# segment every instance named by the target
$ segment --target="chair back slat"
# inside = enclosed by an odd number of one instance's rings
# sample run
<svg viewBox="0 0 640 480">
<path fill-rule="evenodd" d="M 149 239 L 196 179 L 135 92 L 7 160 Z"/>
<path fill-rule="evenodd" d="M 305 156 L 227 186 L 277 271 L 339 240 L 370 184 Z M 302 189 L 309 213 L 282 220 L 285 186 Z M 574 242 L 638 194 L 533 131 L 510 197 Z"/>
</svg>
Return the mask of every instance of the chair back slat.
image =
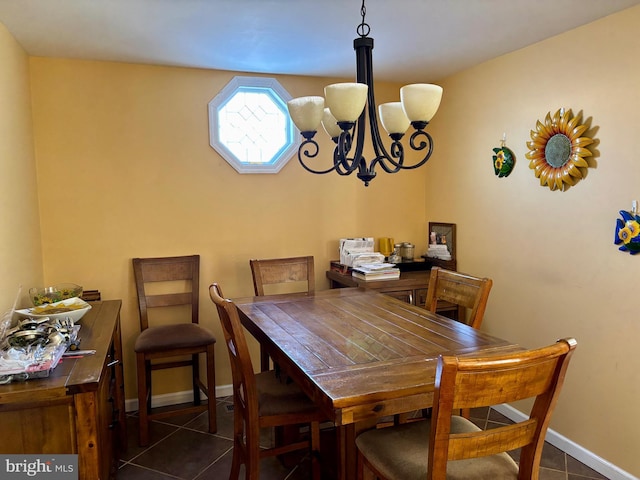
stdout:
<svg viewBox="0 0 640 480">
<path fill-rule="evenodd" d="M 532 442 L 536 431 L 537 420 L 533 419 L 516 424 L 481 431 L 476 434 L 451 434 L 449 441 L 449 451 L 448 460 L 454 460 L 465 459 L 491 455 L 520 448 Z"/>
<path fill-rule="evenodd" d="M 146 302 L 147 308 L 154 308 L 172 306 L 191 305 L 192 301 L 192 292 L 186 292 L 184 293 L 178 293 L 154 295 L 146 295 Z"/>
<path fill-rule="evenodd" d="M 484 369 L 476 371 L 459 371 L 456 380 L 456 395 L 454 401 L 453 408 L 472 408 L 480 406 L 495 405 L 533 397 L 549 388 L 557 363 L 556 358 L 516 368 L 508 368 L 502 369 L 497 366 L 492 369 Z M 501 382 L 499 388 L 495 388 L 497 375 Z M 522 379 L 527 378 L 526 384 Z"/>
<path fill-rule="evenodd" d="M 437 284 L 436 293 L 436 299 L 446 301 L 464 306 L 466 308 L 473 308 L 477 303 L 477 299 L 481 284 L 464 279 L 462 281 L 456 278 L 440 278 Z"/>
<path fill-rule="evenodd" d="M 198 323 L 199 303 L 199 271 L 200 259 L 199 255 L 153 258 L 134 258 L 133 263 L 139 310 L 141 330 L 146 330 L 149 326 L 149 309 L 153 308 L 170 306 L 189 305 L 191 309 L 191 323 Z M 167 282 L 171 291 L 155 292 L 161 282 Z M 173 283 L 179 283 L 182 291 L 174 292 L 177 288 Z"/>
<path fill-rule="evenodd" d="M 460 306 L 459 320 L 475 328 L 480 328 L 493 282 L 488 278 L 481 278 L 458 272 L 448 270 L 437 267 L 432 267 L 430 276 L 425 307 L 432 312 L 436 312 L 439 302 L 446 302 Z"/>
<path fill-rule="evenodd" d="M 446 478 L 446 461 L 481 457 L 521 447 L 519 474 L 520 479 L 537 478 L 545 434 L 563 382 L 571 355 L 577 344 L 573 338 L 567 338 L 546 347 L 508 355 L 473 358 L 441 356 L 438 361 L 430 437 L 429 460 L 429 480 Z M 452 415 L 456 409 L 492 405 L 520 400 L 527 398 L 535 398 L 528 420 L 492 430 L 451 435 Z"/>
<path fill-rule="evenodd" d="M 265 285 L 272 285 L 296 282 L 306 282 L 306 293 L 315 293 L 314 256 L 304 256 L 302 257 L 297 257 L 270 259 L 254 259 L 250 260 L 250 264 L 253 278 L 255 294 L 259 296 L 265 295 Z"/>
<path fill-rule="evenodd" d="M 141 270 L 145 283 L 181 280 L 189 280 L 193 278 L 193 265 L 190 260 L 176 257 L 172 257 L 167 259 L 146 259 L 147 261 L 141 263 Z"/>
</svg>

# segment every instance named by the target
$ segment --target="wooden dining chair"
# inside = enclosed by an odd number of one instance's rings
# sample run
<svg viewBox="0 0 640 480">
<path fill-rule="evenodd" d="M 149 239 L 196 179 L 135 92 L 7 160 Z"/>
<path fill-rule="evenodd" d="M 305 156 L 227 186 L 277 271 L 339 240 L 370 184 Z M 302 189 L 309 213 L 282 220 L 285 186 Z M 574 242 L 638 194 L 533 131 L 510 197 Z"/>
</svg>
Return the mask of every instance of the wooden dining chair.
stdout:
<svg viewBox="0 0 640 480">
<path fill-rule="evenodd" d="M 491 279 L 475 277 L 470 275 L 433 266 L 431 270 L 426 299 L 425 308 L 435 313 L 439 302 L 447 302 L 458 306 L 457 320 L 461 321 L 477 329 L 480 328 L 493 282 Z"/>
<path fill-rule="evenodd" d="M 364 432 L 356 438 L 358 479 L 416 480 L 537 479 L 545 435 L 564 380 L 570 357 L 578 342 L 569 337 L 546 347 L 504 355 L 475 358 L 469 357 L 440 356 L 437 363 L 432 417 L 425 421 L 410 423 Z M 533 407 L 525 420 L 512 424 L 483 431 L 468 419 L 452 414 L 455 409 L 481 407 L 516 401 L 534 397 Z M 505 452 L 521 448 L 518 464 Z"/>
<path fill-rule="evenodd" d="M 438 308 L 448 305 L 458 306 L 453 318 L 478 330 L 482 323 L 490 291 L 493 283 L 492 279 L 475 277 L 470 275 L 437 267 L 432 267 L 428 285 L 425 308 L 434 313 L 438 312 L 444 315 Z M 468 419 L 470 415 L 469 409 L 464 409 L 460 415 Z M 396 424 L 405 421 L 405 415 L 396 416 Z M 430 416 L 430 410 L 423 411 L 423 416 Z"/>
<path fill-rule="evenodd" d="M 320 480 L 319 450 L 320 434 L 319 425 L 323 418 L 322 413 L 295 383 L 279 378 L 273 370 L 255 374 L 236 305 L 230 299 L 225 299 L 218 284 L 214 283 L 209 288 L 210 296 L 217 308 L 223 331 L 231 365 L 233 387 L 234 413 L 233 453 L 230 480 L 239 478 L 240 465 L 245 464 L 246 479 L 255 480 L 259 478 L 260 460 L 268 456 L 274 456 L 302 449 L 309 449 L 311 454 L 313 480 Z M 290 426 L 310 424 L 309 438 L 289 444 L 263 449 L 260 445 L 260 428 Z"/>
<path fill-rule="evenodd" d="M 298 257 L 265 259 L 251 259 L 250 264 L 253 280 L 255 295 L 262 296 L 266 294 L 300 292 L 311 294 L 315 292 L 314 256 L 302 256 Z M 270 369 L 268 353 L 261 346 L 260 355 L 260 363 L 262 372 Z"/>
<path fill-rule="evenodd" d="M 178 415 L 208 411 L 209 433 L 215 433 L 217 429 L 216 413 L 214 347 L 217 340 L 210 331 L 199 324 L 199 273 L 200 257 L 196 255 L 187 256 L 156 258 L 133 258 L 133 265 L 138 302 L 141 331 L 135 342 L 139 414 L 139 442 L 142 447 L 149 444 L 149 423 L 153 420 Z M 152 371 L 190 366 L 193 392 L 193 402 L 186 406 L 177 406 L 156 412 L 152 411 Z M 200 379 L 199 354 L 206 354 L 206 386 Z M 206 394 L 208 400 L 205 405 L 201 400 L 201 391 Z"/>
</svg>

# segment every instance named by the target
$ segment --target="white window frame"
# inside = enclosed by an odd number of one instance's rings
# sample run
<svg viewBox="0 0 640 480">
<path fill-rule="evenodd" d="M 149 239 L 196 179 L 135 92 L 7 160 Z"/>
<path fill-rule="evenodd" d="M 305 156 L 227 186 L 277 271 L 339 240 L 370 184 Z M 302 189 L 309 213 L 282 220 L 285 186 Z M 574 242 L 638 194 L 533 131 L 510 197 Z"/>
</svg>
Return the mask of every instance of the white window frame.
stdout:
<svg viewBox="0 0 640 480">
<path fill-rule="evenodd" d="M 208 104 L 210 145 L 237 171 L 242 174 L 247 173 L 251 174 L 260 173 L 274 174 L 279 172 L 297 152 L 300 144 L 300 136 L 288 113 L 286 104 L 292 97 L 280 84 L 275 78 L 235 76 Z M 273 97 L 274 103 L 284 114 L 286 125 L 285 142 L 270 162 L 246 162 L 236 156 L 224 143 L 220 138 L 219 112 L 234 96 L 238 91 L 247 88 L 254 88 L 267 90 L 270 96 Z"/>
</svg>

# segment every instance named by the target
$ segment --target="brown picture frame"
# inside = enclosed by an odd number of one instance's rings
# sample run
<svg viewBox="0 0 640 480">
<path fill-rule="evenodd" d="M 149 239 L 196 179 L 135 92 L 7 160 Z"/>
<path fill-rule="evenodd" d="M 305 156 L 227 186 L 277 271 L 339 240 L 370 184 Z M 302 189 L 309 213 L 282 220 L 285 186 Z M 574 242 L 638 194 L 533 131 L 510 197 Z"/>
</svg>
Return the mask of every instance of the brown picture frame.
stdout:
<svg viewBox="0 0 640 480">
<path fill-rule="evenodd" d="M 436 239 L 436 243 L 440 244 L 445 243 L 453 261 L 457 261 L 456 242 L 456 224 L 452 223 L 433 222 L 429 222 L 429 234 L 427 242 L 427 245 L 431 243 L 431 236 L 432 232 L 435 233 Z"/>
</svg>

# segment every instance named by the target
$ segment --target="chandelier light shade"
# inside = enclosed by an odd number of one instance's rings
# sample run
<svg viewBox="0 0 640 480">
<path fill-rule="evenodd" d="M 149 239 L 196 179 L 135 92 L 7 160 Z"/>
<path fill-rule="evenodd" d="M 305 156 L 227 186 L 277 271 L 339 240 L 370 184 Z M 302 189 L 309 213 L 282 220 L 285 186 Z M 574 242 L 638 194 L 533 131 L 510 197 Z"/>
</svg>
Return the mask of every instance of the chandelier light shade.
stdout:
<svg viewBox="0 0 640 480">
<path fill-rule="evenodd" d="M 367 187 L 376 174 L 377 165 L 388 173 L 417 168 L 425 164 L 431 156 L 433 149 L 433 139 L 425 129 L 439 108 L 443 90 L 440 86 L 429 84 L 413 84 L 402 87 L 400 91 L 400 102 L 385 103 L 376 108 L 374 88 L 372 57 L 373 39 L 369 37 L 370 27 L 365 21 L 366 9 L 363 0 L 361 8 L 362 23 L 357 27 L 358 38 L 353 41 L 356 54 L 356 82 L 331 84 L 324 88 L 325 97 L 313 96 L 296 98 L 288 102 L 288 108 L 291 119 L 300 131 L 304 139 L 298 150 L 298 160 L 307 171 L 317 174 L 323 174 L 335 171 L 340 175 L 350 175 L 354 171 Z M 314 137 L 321 124 L 336 145 L 333 154 L 333 162 L 327 169 L 312 168 L 308 162 L 319 155 L 319 147 Z M 411 150 L 424 152 L 422 159 L 413 164 L 405 164 L 404 147 L 401 140 L 410 125 L 414 130 L 409 139 Z M 375 158 L 368 162 L 363 155 L 366 126 L 367 120 Z M 377 110 L 383 127 L 391 139 L 391 144 L 388 150 L 383 143 L 378 125 Z"/>
<path fill-rule="evenodd" d="M 329 108 L 324 108 L 322 120 L 322 124 L 324 129 L 331 139 L 337 139 L 342 131 L 338 124 L 336 119 L 332 114 Z"/>
<path fill-rule="evenodd" d="M 291 119 L 300 131 L 316 130 L 322 119 L 324 111 L 324 98 L 319 96 L 312 96 L 293 99 L 288 102 L 288 109 Z"/>
<path fill-rule="evenodd" d="M 338 122 L 355 122 L 362 112 L 367 101 L 368 86 L 361 83 L 339 83 L 326 86 L 324 90 L 326 99 L 326 104 L 332 114 Z"/>
<path fill-rule="evenodd" d="M 378 107 L 379 115 L 382 125 L 389 135 L 396 134 L 404 135 L 410 125 L 410 121 L 405 112 L 401 102 L 392 102 L 383 104 Z"/>
<path fill-rule="evenodd" d="M 430 121 L 438 110 L 440 104 L 442 93 L 442 87 L 430 84 L 413 84 L 405 86 L 400 89 L 400 96 L 404 111 L 411 122 Z"/>
</svg>

